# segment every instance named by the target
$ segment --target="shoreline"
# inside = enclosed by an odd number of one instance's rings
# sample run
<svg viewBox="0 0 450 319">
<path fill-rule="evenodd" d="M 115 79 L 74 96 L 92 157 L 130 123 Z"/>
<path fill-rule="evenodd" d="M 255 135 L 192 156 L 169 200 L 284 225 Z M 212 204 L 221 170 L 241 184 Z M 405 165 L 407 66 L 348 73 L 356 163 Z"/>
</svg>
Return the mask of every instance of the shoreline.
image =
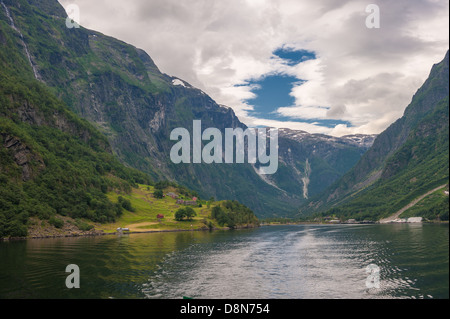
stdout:
<svg viewBox="0 0 450 319">
<path fill-rule="evenodd" d="M 69 234 L 50 235 L 40 236 L 15 237 L 5 238 L 0 238 L 0 242 L 28 240 L 48 239 L 69 238 L 92 237 L 119 235 L 140 234 L 156 233 L 175 232 L 205 231 L 221 231 L 235 230 L 259 228 L 265 226 L 275 226 L 298 225 L 369 225 L 381 225 L 404 224 L 411 224 L 409 223 L 381 223 L 377 222 L 369 224 L 359 223 L 328 223 L 306 222 L 301 222 L 297 223 L 275 224 L 262 224 L 258 226 L 244 226 L 232 228 L 225 227 L 223 228 L 214 228 L 210 229 L 208 228 L 186 229 L 167 229 L 159 230 L 137 231 L 113 232 L 109 232 L 97 231 L 89 233 Z M 412 223 L 415 224 L 449 224 L 449 221 L 426 221 L 419 223 Z"/>
<path fill-rule="evenodd" d="M 449 221 L 439 221 L 434 220 L 430 221 L 423 221 L 419 223 L 398 222 L 382 223 L 378 222 L 380 221 L 368 223 L 359 222 L 361 223 L 345 223 L 347 222 L 339 223 L 328 223 L 322 222 L 324 223 L 316 222 L 309 222 L 287 223 L 275 223 L 261 224 L 261 226 L 274 226 L 295 225 L 382 225 L 403 224 L 449 224 Z"/>
<path fill-rule="evenodd" d="M 110 232 L 97 231 L 90 233 L 68 234 L 37 236 L 18 237 L 0 238 L 0 242 L 31 240 L 48 239 L 69 238 L 92 237 L 119 235 L 140 234 L 156 233 L 175 232 L 181 232 L 204 231 L 218 231 L 222 230 L 225 231 L 232 230 L 249 229 L 258 228 L 262 226 L 254 226 L 247 225 L 233 228 L 226 227 L 222 228 L 212 228 L 182 229 L 169 229 L 159 230 L 137 231 L 114 232 L 108 233 Z"/>
</svg>

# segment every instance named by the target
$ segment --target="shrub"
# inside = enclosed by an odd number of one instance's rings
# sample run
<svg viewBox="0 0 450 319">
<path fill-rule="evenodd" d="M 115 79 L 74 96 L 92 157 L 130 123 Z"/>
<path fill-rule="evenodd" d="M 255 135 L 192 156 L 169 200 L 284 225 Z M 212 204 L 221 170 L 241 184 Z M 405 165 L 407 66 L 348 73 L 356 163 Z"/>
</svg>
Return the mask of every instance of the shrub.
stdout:
<svg viewBox="0 0 450 319">
<path fill-rule="evenodd" d="M 81 220 L 77 219 L 76 221 L 75 219 L 75 225 L 82 231 L 88 231 L 94 228 L 94 226 L 84 222 Z"/>
<path fill-rule="evenodd" d="M 52 216 L 49 220 L 48 222 L 52 225 L 57 228 L 62 228 L 64 225 L 64 221 L 59 218 L 58 218 L 54 216 Z"/>
<path fill-rule="evenodd" d="M 119 204 L 125 209 L 131 212 L 133 212 L 135 211 L 134 207 L 132 207 L 130 200 L 126 199 L 121 196 L 119 196 L 118 199 Z"/>
</svg>

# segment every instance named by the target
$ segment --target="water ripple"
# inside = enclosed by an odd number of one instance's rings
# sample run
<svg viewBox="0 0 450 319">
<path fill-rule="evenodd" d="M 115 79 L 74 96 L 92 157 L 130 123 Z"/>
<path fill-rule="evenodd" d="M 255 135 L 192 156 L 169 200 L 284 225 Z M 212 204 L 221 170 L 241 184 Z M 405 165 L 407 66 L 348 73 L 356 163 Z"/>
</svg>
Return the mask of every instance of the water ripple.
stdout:
<svg viewBox="0 0 450 319">
<path fill-rule="evenodd" d="M 405 225 L 335 225 L 331 226 L 313 225 L 281 226 L 231 232 L 194 232 L 133 235 L 118 237 L 113 236 L 92 238 L 58 239 L 0 243 L 0 298 L 181 298 L 186 295 L 195 298 L 315 298 L 448 298 L 448 225 L 422 225 L 416 228 Z M 65 266 L 72 263 L 79 265 L 81 272 L 81 289 L 75 291 L 65 288 Z M 366 287 L 366 267 L 370 264 L 376 264 L 380 270 L 380 288 L 370 288 Z"/>
</svg>

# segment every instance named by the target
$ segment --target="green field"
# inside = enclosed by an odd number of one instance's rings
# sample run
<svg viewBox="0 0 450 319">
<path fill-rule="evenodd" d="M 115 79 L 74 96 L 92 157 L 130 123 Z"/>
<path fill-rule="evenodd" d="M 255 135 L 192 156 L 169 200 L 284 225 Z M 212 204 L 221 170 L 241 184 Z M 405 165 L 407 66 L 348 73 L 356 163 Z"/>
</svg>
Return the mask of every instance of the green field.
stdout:
<svg viewBox="0 0 450 319">
<path fill-rule="evenodd" d="M 208 209 L 206 202 L 200 201 L 203 207 L 191 206 L 198 215 L 191 220 L 176 221 L 174 216 L 176 211 L 185 206 L 176 203 L 177 200 L 167 196 L 161 199 L 155 198 L 153 194 L 155 190 L 153 186 L 139 184 L 139 188 L 133 188 L 131 194 L 123 194 L 111 192 L 106 195 L 111 202 L 118 202 L 119 196 L 130 201 L 132 208 L 136 211 L 132 212 L 124 209 L 122 215 L 116 222 L 112 223 L 97 225 L 96 228 L 102 230 L 107 233 L 110 232 L 116 232 L 117 227 L 129 228 L 131 232 L 162 231 L 173 230 L 189 230 L 208 229 L 208 222 L 216 228 L 220 228 L 215 220 L 211 219 L 211 208 L 221 203 L 219 202 L 213 202 Z M 171 192 L 176 193 L 174 188 L 168 188 L 164 190 L 164 194 Z M 158 220 L 158 214 L 164 215 L 164 218 Z M 190 200 L 190 198 L 184 198 L 180 196 L 183 199 Z"/>
</svg>

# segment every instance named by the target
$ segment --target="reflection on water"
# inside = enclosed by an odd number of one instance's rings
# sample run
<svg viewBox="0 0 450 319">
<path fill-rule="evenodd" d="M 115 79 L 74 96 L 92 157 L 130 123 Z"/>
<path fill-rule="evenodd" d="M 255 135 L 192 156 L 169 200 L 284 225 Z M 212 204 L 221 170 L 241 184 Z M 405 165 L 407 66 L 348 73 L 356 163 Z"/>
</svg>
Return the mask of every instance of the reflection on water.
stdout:
<svg viewBox="0 0 450 319">
<path fill-rule="evenodd" d="M 0 298 L 181 298 L 185 296 L 203 298 L 448 298 L 448 263 L 449 249 L 448 225 L 399 224 L 395 225 L 307 225 L 263 227 L 259 229 L 234 231 L 158 233 L 97 237 L 34 240 L 0 243 Z M 65 267 L 69 264 L 76 264 L 80 267 L 81 289 L 66 289 L 65 284 Z M 380 288 L 366 288 L 367 275 L 365 268 L 370 264 L 376 264 L 380 269 Z"/>
</svg>

